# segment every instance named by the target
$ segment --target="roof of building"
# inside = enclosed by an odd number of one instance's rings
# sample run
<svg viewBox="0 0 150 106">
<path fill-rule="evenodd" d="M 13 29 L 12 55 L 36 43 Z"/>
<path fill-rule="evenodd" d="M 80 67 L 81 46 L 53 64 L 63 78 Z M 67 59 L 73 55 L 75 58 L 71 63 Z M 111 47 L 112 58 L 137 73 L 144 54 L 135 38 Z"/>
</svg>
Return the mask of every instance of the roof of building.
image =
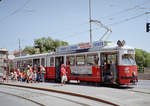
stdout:
<svg viewBox="0 0 150 106">
<path fill-rule="evenodd" d="M 0 48 L 0 51 L 4 52 L 8 52 L 9 51 L 5 48 Z"/>
</svg>

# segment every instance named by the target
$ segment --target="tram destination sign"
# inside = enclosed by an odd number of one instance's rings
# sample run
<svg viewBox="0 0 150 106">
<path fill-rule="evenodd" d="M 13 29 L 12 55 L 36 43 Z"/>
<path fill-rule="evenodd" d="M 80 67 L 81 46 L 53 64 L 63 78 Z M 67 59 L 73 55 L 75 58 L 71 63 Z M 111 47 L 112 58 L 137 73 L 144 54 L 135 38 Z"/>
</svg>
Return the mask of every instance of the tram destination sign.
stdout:
<svg viewBox="0 0 150 106">
<path fill-rule="evenodd" d="M 66 46 L 64 46 L 57 48 L 56 52 L 62 52 L 73 51 L 83 49 L 97 48 L 98 47 L 99 48 L 104 46 L 104 42 L 102 41 L 96 41 L 92 43 L 92 44 L 88 42 L 89 43 L 82 43 L 74 45 Z"/>
</svg>

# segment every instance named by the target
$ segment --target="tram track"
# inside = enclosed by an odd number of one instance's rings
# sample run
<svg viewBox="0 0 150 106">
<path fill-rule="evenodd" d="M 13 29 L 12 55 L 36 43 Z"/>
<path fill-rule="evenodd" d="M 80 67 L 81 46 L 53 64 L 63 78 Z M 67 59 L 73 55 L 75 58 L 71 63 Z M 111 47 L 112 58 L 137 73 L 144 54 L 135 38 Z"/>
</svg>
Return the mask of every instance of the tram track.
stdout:
<svg viewBox="0 0 150 106">
<path fill-rule="evenodd" d="M 147 92 L 135 90 L 130 89 L 132 90 L 129 90 L 127 91 L 134 92 L 145 94 L 150 94 L 150 92 Z"/>
<path fill-rule="evenodd" d="M 133 87 L 121 87 L 115 86 L 111 87 L 109 86 L 105 86 L 108 87 L 121 90 L 125 90 L 130 92 L 134 92 L 144 94 L 150 94 L 150 92 L 143 91 L 134 89 L 131 88 Z"/>
<path fill-rule="evenodd" d="M 15 88 L 12 88 L 12 87 L 10 88 L 11 90 L 14 89 L 14 90 L 18 90 L 18 91 L 25 91 L 25 92 L 29 92 L 32 93 L 33 95 L 34 93 L 38 95 L 42 95 L 42 96 L 50 96 L 50 97 L 53 97 L 58 99 L 61 99 L 69 102 L 72 102 L 72 103 L 78 104 L 83 106 L 90 106 L 91 105 L 85 104 L 85 103 L 81 103 L 81 102 L 76 101 L 62 97 L 54 96 L 49 94 L 46 94 L 46 93 L 39 93 L 39 92 L 37 93 L 37 92 L 30 91 L 29 89 L 27 89 L 25 90 L 25 89 L 22 89 L 21 88 L 20 89 L 15 87 Z M 0 91 L 0 93 L 4 93 L 4 94 L 12 95 L 12 96 L 15 96 L 33 102 L 41 106 L 46 106 L 44 104 L 41 103 L 28 98 L 23 96 L 20 96 L 12 93 L 4 92 L 3 91 Z M 14 87 L 14 86 L 13 86 Z M 22 95 L 22 94 L 21 95 Z"/>
<path fill-rule="evenodd" d="M 32 102 L 40 106 L 45 106 L 45 105 L 31 99 L 23 97 L 24 96 L 14 95 L 16 94 L 6 92 L 0 91 L 0 93 L 1 93 L 13 96 L 23 99 L 27 100 L 28 101 Z"/>
<path fill-rule="evenodd" d="M 43 91 L 54 92 L 55 93 L 67 95 L 76 97 L 80 97 L 90 100 L 95 101 L 101 103 L 102 103 L 114 106 L 120 106 L 117 104 L 113 103 L 109 101 L 104 100 L 99 98 L 94 97 L 85 95 L 82 94 L 69 92 L 58 90 L 47 88 L 42 88 L 30 86 L 19 85 L 13 84 L 4 83 L 0 83 L 0 85 L 12 86 L 16 87 L 27 88 L 37 90 Z M 89 106 L 89 105 L 78 102 L 75 103 L 83 105 L 85 106 Z M 72 101 L 70 102 L 74 102 L 76 101 Z M 63 99 L 65 99 L 64 97 Z M 66 100 L 68 100 L 67 98 Z"/>
</svg>

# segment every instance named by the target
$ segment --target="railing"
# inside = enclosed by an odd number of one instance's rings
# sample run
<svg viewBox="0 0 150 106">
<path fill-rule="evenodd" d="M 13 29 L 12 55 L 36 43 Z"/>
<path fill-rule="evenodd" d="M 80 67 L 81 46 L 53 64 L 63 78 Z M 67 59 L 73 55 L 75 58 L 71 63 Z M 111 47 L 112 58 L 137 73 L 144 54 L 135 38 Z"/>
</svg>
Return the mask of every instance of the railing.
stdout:
<svg viewBox="0 0 150 106">
<path fill-rule="evenodd" d="M 144 73 L 145 68 L 143 67 L 139 67 L 137 68 L 138 72 Z"/>
</svg>

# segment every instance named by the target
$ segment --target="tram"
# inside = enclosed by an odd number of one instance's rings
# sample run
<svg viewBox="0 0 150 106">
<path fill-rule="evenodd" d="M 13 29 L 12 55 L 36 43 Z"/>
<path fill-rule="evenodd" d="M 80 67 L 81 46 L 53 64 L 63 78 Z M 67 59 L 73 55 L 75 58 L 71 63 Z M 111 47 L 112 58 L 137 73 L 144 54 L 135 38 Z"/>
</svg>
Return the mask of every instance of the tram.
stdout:
<svg viewBox="0 0 150 106">
<path fill-rule="evenodd" d="M 116 43 L 106 43 L 102 41 L 96 41 L 92 43 L 84 43 L 75 45 L 65 46 L 57 48 L 56 52 L 51 53 L 39 54 L 25 56 L 17 57 L 13 60 L 14 64 L 14 69 L 20 68 L 20 70 L 21 70 L 29 65 L 30 65 L 34 66 L 35 64 L 39 66 L 39 65 L 43 65 L 45 67 L 46 71 L 45 78 L 48 79 L 52 80 L 61 81 L 60 72 L 61 64 L 64 64 L 67 72 L 68 81 L 72 80 L 76 80 L 82 82 L 103 83 L 111 84 L 124 85 L 134 84 L 139 81 L 138 80 L 138 75 L 137 68 L 135 60 L 135 53 L 134 48 L 127 46 L 124 41 L 119 41 Z"/>
</svg>

